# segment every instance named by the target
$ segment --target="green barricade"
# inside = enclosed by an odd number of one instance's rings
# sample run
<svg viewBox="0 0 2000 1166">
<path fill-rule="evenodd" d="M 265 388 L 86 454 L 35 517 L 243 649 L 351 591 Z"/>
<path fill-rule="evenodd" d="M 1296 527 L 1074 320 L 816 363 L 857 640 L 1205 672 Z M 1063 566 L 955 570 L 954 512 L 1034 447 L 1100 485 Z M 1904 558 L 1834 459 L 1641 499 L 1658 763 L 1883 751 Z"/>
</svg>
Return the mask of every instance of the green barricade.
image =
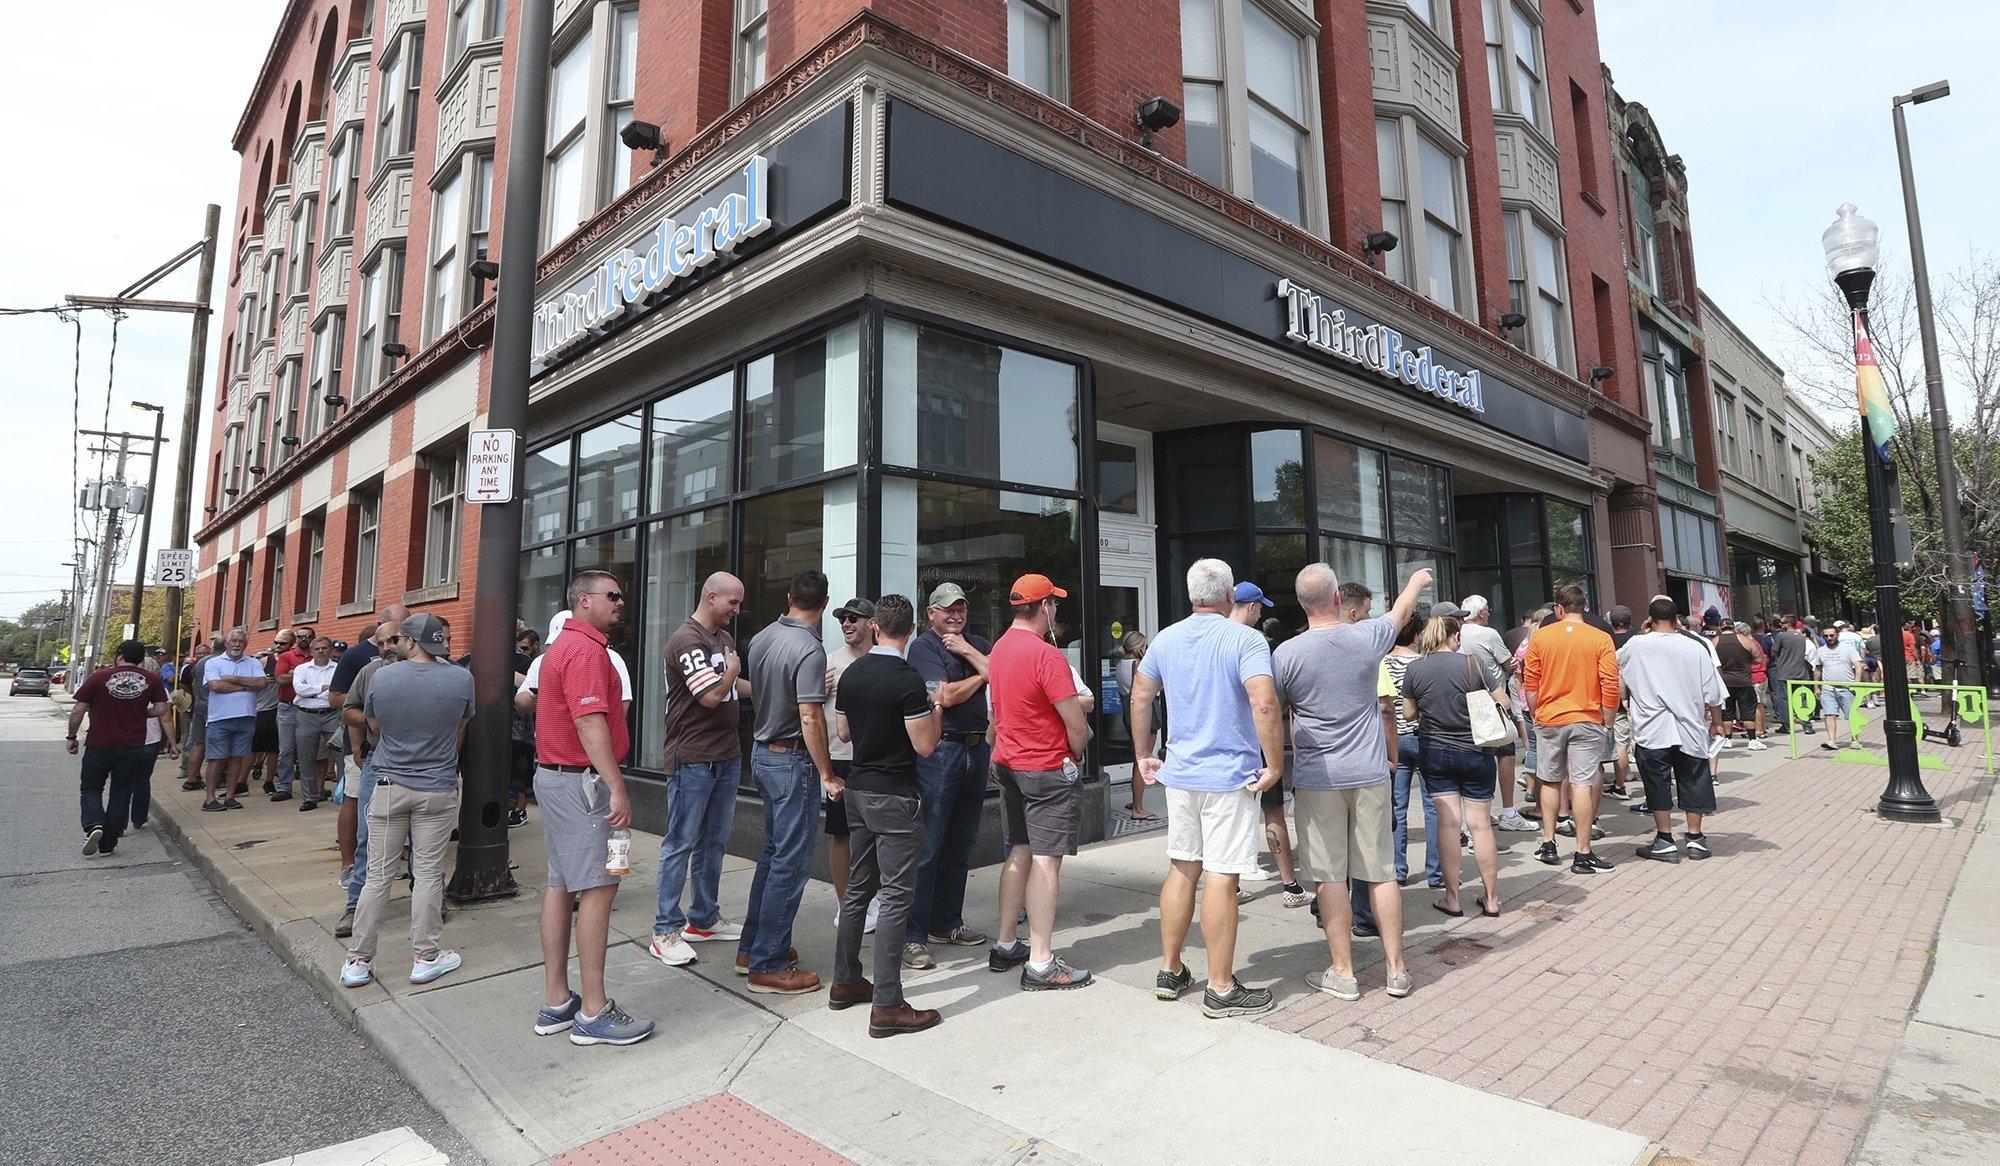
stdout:
<svg viewBox="0 0 2000 1166">
<path fill-rule="evenodd" d="M 1799 724 L 1812 719 L 1817 705 L 1816 690 L 1840 688 L 1855 694 L 1848 713 L 1851 736 L 1858 741 L 1866 720 L 1862 701 L 1885 690 L 1880 682 L 1793 680 L 1787 682 L 1787 702 L 1791 757 L 1800 757 Z M 1987 689 L 1979 686 L 1912 683 L 1909 715 L 1916 725 L 1919 746 L 1926 742 L 1923 713 L 1918 709 L 1916 696 L 1920 691 L 1947 694 L 1956 705 L 1957 720 L 1963 728 L 1977 727 L 1982 734 L 1986 773 L 1994 772 L 1993 726 Z M 1834 758 L 1861 764 L 1887 765 L 1886 757 L 1858 748 L 1841 749 Z M 1943 768 L 1946 762 L 1939 756 L 1920 754 L 1918 763 L 1925 768 Z"/>
</svg>

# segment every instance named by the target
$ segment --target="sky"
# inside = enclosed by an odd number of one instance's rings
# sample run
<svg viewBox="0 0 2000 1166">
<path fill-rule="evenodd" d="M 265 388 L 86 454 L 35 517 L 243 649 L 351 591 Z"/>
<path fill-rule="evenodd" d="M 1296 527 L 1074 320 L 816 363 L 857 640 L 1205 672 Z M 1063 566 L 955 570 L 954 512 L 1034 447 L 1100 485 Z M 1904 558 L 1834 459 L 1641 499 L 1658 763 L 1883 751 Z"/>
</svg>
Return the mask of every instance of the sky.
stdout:
<svg viewBox="0 0 2000 1166">
<path fill-rule="evenodd" d="M 1884 256 L 1908 256 L 1889 109 L 1892 95 L 1947 77 L 1954 95 L 1908 111 L 1934 281 L 1961 263 L 1969 249 L 2000 246 L 1987 206 L 2000 179 L 2000 87 L 1986 59 L 2000 42 L 2000 5 L 1983 0 L 1910 0 L 1891 9 L 1874 0 L 1596 0 L 1601 52 L 1623 97 L 1649 107 L 1668 147 L 1686 161 L 1697 269 L 1704 290 L 1781 365 L 1791 354 L 1768 300 L 1815 291 L 1825 279 L 1818 235 L 1848 199 L 1882 226 Z M 12 5 L 0 52 L 0 150 L 17 177 L 0 188 L 0 308 L 56 306 L 66 293 L 112 294 L 198 238 L 205 203 L 220 203 L 225 234 L 233 218 L 239 160 L 228 143 L 283 6 L 280 0 L 208 0 L 200 4 L 102 0 L 95 4 Z M 70 454 L 74 329 L 49 315 L 0 318 L 0 456 L 10 468 L 0 523 L 0 616 L 12 617 L 68 586 L 74 504 Z M 167 406 L 166 433 L 177 435 L 190 321 L 183 315 L 135 314 L 120 324 L 115 379 L 107 396 L 110 321 L 100 313 L 83 316 L 80 410 L 86 428 L 150 430 L 150 417 L 128 407 L 135 398 Z M 175 445 L 168 444 L 151 546 L 168 545 Z M 192 266 L 150 293 L 167 299 L 192 296 Z M 205 403 L 214 405 L 217 336 L 211 336 Z M 95 455 L 79 454 L 82 480 L 97 477 Z M 113 576 L 129 587 L 134 563 L 129 553 Z"/>
</svg>

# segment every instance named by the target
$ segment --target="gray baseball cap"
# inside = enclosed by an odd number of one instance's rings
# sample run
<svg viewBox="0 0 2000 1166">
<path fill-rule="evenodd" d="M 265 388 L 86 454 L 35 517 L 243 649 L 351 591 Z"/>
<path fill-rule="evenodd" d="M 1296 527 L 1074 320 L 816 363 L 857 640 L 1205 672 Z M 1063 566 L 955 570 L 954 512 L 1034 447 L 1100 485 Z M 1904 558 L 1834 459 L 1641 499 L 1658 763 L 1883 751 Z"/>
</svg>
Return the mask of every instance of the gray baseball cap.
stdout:
<svg viewBox="0 0 2000 1166">
<path fill-rule="evenodd" d="M 933 608 L 945 608 L 957 603 L 966 601 L 966 594 L 957 583 L 946 582 L 938 585 L 930 594 L 927 606 Z"/>
<path fill-rule="evenodd" d="M 437 616 L 424 612 L 407 617 L 400 626 L 401 635 L 432 656 L 443 656 L 447 651 L 447 638 L 445 626 Z"/>
</svg>

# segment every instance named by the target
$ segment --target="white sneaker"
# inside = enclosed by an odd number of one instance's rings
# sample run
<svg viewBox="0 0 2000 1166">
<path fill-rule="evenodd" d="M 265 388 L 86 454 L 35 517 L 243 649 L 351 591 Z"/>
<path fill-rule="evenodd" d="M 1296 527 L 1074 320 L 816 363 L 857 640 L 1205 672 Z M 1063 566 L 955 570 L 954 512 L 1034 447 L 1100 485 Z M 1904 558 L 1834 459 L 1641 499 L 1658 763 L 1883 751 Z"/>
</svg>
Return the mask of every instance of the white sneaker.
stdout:
<svg viewBox="0 0 2000 1166">
<path fill-rule="evenodd" d="M 412 984 L 427 984 L 460 967 L 463 962 L 458 952 L 447 950 L 442 950 L 429 959 L 418 959 L 414 961 L 409 979 Z"/>
<path fill-rule="evenodd" d="M 1519 813 L 1518 809 L 1508 808 L 1496 819 L 1496 826 L 1503 831 L 1524 832 L 1531 832 L 1539 829 L 1539 825 L 1526 819 Z"/>
<path fill-rule="evenodd" d="M 1752 738 L 1746 744 L 1746 748 L 1752 751 L 1763 751 L 1769 748 L 1768 744 L 1760 739 Z"/>
<path fill-rule="evenodd" d="M 357 988 L 365 986 L 372 981 L 372 969 L 370 961 L 358 959 L 350 959 L 343 966 L 341 972 L 341 985 L 346 988 Z"/>
<path fill-rule="evenodd" d="M 1260 864 L 1256 869 L 1255 873 L 1247 874 L 1240 877 L 1246 881 L 1256 881 L 1260 882 L 1273 881 L 1279 879 L 1279 874 L 1275 868 L 1265 867 Z"/>
<path fill-rule="evenodd" d="M 877 927 L 880 905 L 880 900 L 878 896 L 870 900 L 867 910 L 864 923 L 864 935 L 874 933 Z"/>
<path fill-rule="evenodd" d="M 697 962 L 697 953 L 685 940 L 680 931 L 654 935 L 649 946 L 649 953 L 665 965 L 672 967 L 684 966 Z"/>
<path fill-rule="evenodd" d="M 725 918 L 719 916 L 715 924 L 709 928 L 703 928 L 691 923 L 683 929 L 683 937 L 692 942 L 719 941 L 728 941 L 733 942 L 741 939 L 742 933 L 740 926 L 733 924 Z"/>
</svg>

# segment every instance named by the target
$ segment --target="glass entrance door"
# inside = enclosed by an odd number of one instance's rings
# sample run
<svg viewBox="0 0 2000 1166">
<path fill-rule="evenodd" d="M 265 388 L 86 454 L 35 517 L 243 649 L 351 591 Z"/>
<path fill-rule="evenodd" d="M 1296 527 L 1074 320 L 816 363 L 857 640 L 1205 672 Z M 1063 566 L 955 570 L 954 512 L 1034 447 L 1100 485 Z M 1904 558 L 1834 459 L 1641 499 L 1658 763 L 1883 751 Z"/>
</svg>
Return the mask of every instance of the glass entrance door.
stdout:
<svg viewBox="0 0 2000 1166">
<path fill-rule="evenodd" d="M 1096 626 L 1089 642 L 1093 645 L 1095 675 L 1091 682 L 1096 689 L 1099 718 L 1098 754 L 1107 783 L 1128 782 L 1132 777 L 1134 757 L 1128 717 L 1128 697 L 1137 661 L 1127 656 L 1123 643 L 1131 632 L 1139 632 L 1149 637 L 1158 630 L 1154 612 L 1156 588 L 1153 579 L 1146 575 L 1106 572 L 1099 579 Z"/>
</svg>

